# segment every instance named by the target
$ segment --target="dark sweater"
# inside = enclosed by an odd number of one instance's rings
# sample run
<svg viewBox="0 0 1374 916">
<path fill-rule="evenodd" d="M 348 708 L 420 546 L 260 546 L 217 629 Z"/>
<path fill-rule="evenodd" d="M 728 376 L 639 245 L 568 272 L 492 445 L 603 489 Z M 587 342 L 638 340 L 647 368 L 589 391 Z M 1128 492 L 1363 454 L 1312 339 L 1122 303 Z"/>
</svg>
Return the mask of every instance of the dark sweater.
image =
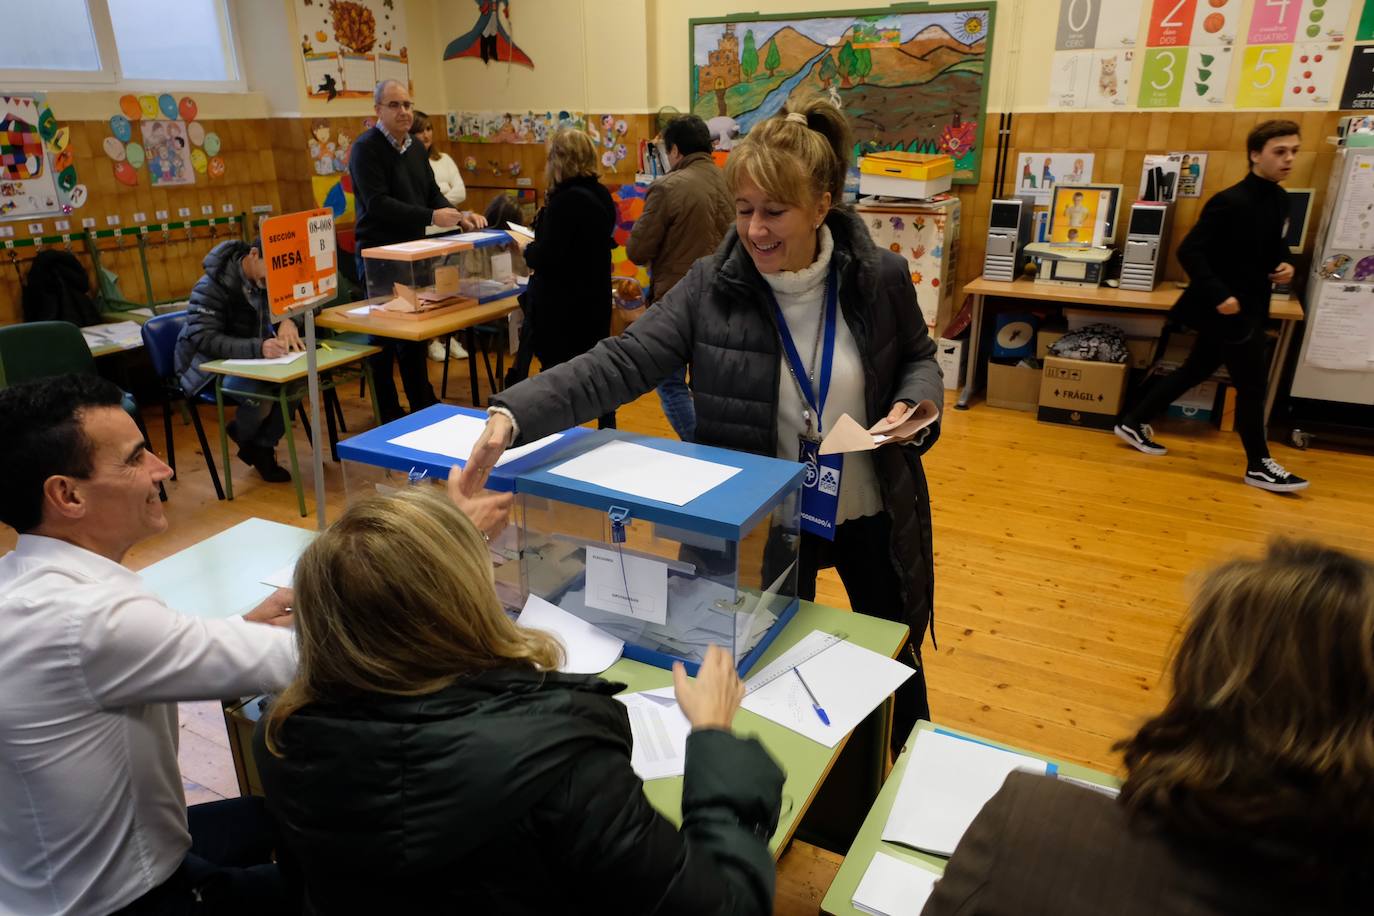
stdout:
<svg viewBox="0 0 1374 916">
<path fill-rule="evenodd" d="M 415 139 L 404 154 L 397 152 L 379 126 L 364 132 L 352 145 L 349 165 L 354 191 L 357 216 L 355 233 L 359 249 L 407 241 L 422 237 L 431 223 L 433 210 L 450 207 L 434 179 L 423 144 Z"/>
<path fill-rule="evenodd" d="M 1178 258 L 1191 282 L 1173 309 L 1174 317 L 1201 331 L 1243 336 L 1267 318 L 1271 288 L 1268 275 L 1290 256 L 1282 240 L 1289 211 L 1286 192 L 1280 185 L 1251 173 L 1238 183 L 1214 195 L 1203 207 L 1202 213 L 1179 247 Z M 1233 316 L 1221 316 L 1215 308 L 1232 295 L 1240 302 L 1241 312 Z"/>
</svg>

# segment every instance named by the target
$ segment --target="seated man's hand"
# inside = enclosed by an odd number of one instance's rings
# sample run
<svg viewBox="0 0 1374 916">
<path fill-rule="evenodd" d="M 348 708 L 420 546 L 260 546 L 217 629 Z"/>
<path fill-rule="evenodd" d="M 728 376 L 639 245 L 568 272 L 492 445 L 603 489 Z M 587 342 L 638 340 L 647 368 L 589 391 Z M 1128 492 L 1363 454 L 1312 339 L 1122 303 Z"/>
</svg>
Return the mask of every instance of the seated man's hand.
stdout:
<svg viewBox="0 0 1374 916">
<path fill-rule="evenodd" d="M 281 357 L 286 355 L 288 351 L 287 345 L 278 337 L 266 338 L 262 343 L 262 347 L 261 351 L 264 358 L 273 359 Z"/>
<path fill-rule="evenodd" d="M 293 321 L 287 318 L 279 323 L 276 333 L 276 339 L 286 347 L 287 352 L 299 351 L 303 350 L 305 346 Z"/>
<path fill-rule="evenodd" d="M 432 224 L 444 228 L 451 228 L 460 224 L 461 214 L 456 208 L 449 207 L 434 210 L 432 216 Z"/>
<path fill-rule="evenodd" d="M 293 608 L 294 593 L 292 588 L 279 588 L 255 608 L 244 615 L 244 620 L 251 622 L 277 626 L 291 626 L 293 622 Z"/>
</svg>

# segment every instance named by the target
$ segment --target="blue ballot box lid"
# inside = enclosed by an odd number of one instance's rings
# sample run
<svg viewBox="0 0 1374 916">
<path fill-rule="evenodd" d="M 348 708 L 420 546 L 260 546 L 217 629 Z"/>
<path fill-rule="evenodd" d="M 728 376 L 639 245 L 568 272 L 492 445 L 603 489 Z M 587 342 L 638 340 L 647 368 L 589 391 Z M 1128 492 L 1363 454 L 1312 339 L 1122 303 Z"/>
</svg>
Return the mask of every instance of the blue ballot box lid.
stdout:
<svg viewBox="0 0 1374 916">
<path fill-rule="evenodd" d="M 403 472 L 425 472 L 427 477 L 446 479 L 453 464 L 464 467 L 467 461 L 446 455 L 399 446 L 388 441 L 407 433 L 424 428 L 454 415 L 466 415 L 485 421 L 487 417 L 486 411 L 439 403 L 394 421 L 339 442 L 338 452 L 341 459 Z M 514 492 L 516 479 L 522 472 L 535 469 L 564 454 L 593 431 L 577 427 L 564 432 L 561 438 L 545 447 L 493 468 L 486 486 L 489 490 L 500 492 Z"/>
<path fill-rule="evenodd" d="M 630 518 L 739 541 L 802 484 L 804 464 L 726 449 L 613 430 L 587 431 L 553 460 L 543 459 L 535 469 L 518 471 L 517 494 L 538 496 L 607 512 L 612 506 L 628 509 Z M 553 473 L 564 462 L 617 440 L 738 469 L 738 473 L 682 506 L 618 491 Z"/>
</svg>

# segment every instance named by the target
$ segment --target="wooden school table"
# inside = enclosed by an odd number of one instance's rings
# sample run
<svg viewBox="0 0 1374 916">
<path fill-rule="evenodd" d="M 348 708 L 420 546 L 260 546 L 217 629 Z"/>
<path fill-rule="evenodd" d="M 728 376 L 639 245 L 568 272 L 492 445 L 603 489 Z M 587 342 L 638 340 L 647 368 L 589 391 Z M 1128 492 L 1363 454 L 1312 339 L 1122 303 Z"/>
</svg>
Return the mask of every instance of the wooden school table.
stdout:
<svg viewBox="0 0 1374 916">
<path fill-rule="evenodd" d="M 516 296 L 524 289 L 516 286 L 507 295 L 467 308 L 429 318 L 411 319 L 390 317 L 381 309 L 374 309 L 363 315 L 349 313 L 364 306 L 380 305 L 390 299 L 384 296 L 325 309 L 316 319 L 316 326 L 407 341 L 423 341 L 438 337 L 443 338 L 447 349 L 449 338 L 458 331 L 465 331 L 465 345 L 469 353 L 469 371 L 473 406 L 480 406 L 476 361 L 477 351 L 473 327 L 503 318 L 520 307 Z M 441 398 L 446 394 L 449 361 L 446 354 L 442 369 Z"/>
<path fill-rule="evenodd" d="M 201 363 L 200 370 L 215 375 L 215 394 L 218 416 L 224 489 L 228 500 L 233 500 L 232 473 L 224 411 L 223 381 L 229 376 L 276 385 L 276 399 L 283 416 L 291 473 L 298 501 L 299 512 L 303 518 L 307 512 L 294 438 L 291 402 L 301 397 L 291 398 L 288 393 L 291 383 L 304 379 L 308 376 L 307 358 L 302 357 L 288 364 L 264 365 L 225 365 L 232 360 L 216 360 Z M 321 393 L 334 386 L 333 380 L 325 377 L 326 372 L 360 362 L 371 394 L 375 422 L 380 423 L 380 414 L 369 365 L 366 358 L 380 351 L 379 347 L 336 341 L 325 341 L 317 348 L 316 355 Z M 327 405 L 321 405 L 332 436 L 334 419 Z"/>
<path fill-rule="evenodd" d="M 1149 292 L 1106 287 L 1078 287 L 1038 284 L 1030 280 L 998 281 L 978 278 L 964 285 L 964 292 L 972 295 L 970 339 L 966 381 L 955 406 L 966 410 L 977 389 L 979 359 L 986 297 L 991 296 L 1041 301 L 1063 306 L 1141 311 L 1164 314 L 1171 310 L 1182 291 L 1169 282 Z M 1266 424 L 1276 397 L 1281 373 L 1297 322 L 1305 318 L 1301 305 L 1294 297 L 1271 302 L 1269 316 L 1280 321 L 1279 339 L 1270 366 L 1264 413 Z"/>
<path fill-rule="evenodd" d="M 315 535 L 314 531 L 252 518 L 139 571 L 147 587 L 179 612 L 201 617 L 224 617 L 248 611 L 274 590 L 259 580 L 291 564 Z M 786 847 L 850 739 L 831 749 L 742 708 L 733 723 L 736 734 L 756 736 L 786 771 L 781 818 L 769 845 L 776 859 Z M 894 658 L 907 637 L 906 625 L 804 602 L 755 667 L 766 665 L 815 629 L 846 633 L 849 641 Z M 877 795 L 888 747 L 888 728 L 878 728 L 853 749 L 874 779 L 867 797 L 855 804 L 853 791 L 844 803 L 856 827 L 860 816 Z M 622 658 L 601 676 L 637 691 L 671 686 L 672 672 Z M 650 803 L 676 824 L 681 822 L 682 777 L 646 781 L 645 794 Z M 241 788 L 246 792 L 257 780 L 249 749 L 229 721 L 229 732 Z M 869 716 L 884 724 L 890 722 L 890 700 Z"/>
<path fill-rule="evenodd" d="M 984 743 L 1054 763 L 1060 775 L 1103 786 L 1117 787 L 1119 781 L 1107 774 L 975 735 L 921 721 L 913 729 L 892 771 L 862 825 L 821 905 L 821 912 L 835 916 L 862 916 L 862 912 L 853 906 L 851 899 L 869 865 L 879 850 L 896 858 L 921 862 L 943 871 L 946 860 L 941 857 L 882 841 L 881 836 L 891 812 L 900 783 L 908 765 L 915 736 L 919 731 L 934 729 L 974 739 Z"/>
</svg>

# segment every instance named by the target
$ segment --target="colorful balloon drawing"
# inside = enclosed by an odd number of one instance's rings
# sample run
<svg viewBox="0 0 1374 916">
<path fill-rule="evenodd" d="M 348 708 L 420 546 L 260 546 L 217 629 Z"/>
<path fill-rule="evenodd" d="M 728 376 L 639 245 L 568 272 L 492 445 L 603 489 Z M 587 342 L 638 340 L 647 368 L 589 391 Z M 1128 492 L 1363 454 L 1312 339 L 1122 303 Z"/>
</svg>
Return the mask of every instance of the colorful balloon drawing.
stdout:
<svg viewBox="0 0 1374 916">
<path fill-rule="evenodd" d="M 113 164 L 113 169 L 116 180 L 127 186 L 135 186 L 138 181 L 137 171 L 126 161 L 120 161 Z"/>
<path fill-rule="evenodd" d="M 152 95 L 143 95 L 138 98 L 141 113 L 143 118 L 152 119 L 158 119 L 160 112 L 157 97 Z"/>
<path fill-rule="evenodd" d="M 169 93 L 163 93 L 158 98 L 158 104 L 160 112 L 169 120 L 174 120 L 178 118 L 179 113 L 177 103 L 174 97 Z"/>
<path fill-rule="evenodd" d="M 49 150 L 55 153 L 61 153 L 67 150 L 70 140 L 70 129 L 64 126 L 58 128 L 48 143 Z"/>
<path fill-rule="evenodd" d="M 192 121 L 187 127 L 188 136 L 193 146 L 203 146 L 205 141 L 206 134 L 204 126 L 199 122 Z"/>
<path fill-rule="evenodd" d="M 110 125 L 115 140 L 116 139 L 121 143 L 127 143 L 132 137 L 132 126 L 129 118 L 121 114 L 111 116 Z"/>
<path fill-rule="evenodd" d="M 120 162 L 126 160 L 125 145 L 115 137 L 111 136 L 105 138 L 102 144 L 102 148 L 105 154 L 114 162 Z"/>
<path fill-rule="evenodd" d="M 134 142 L 130 142 L 126 147 L 125 151 L 128 164 L 135 169 L 142 167 L 145 160 L 145 153 L 141 144 Z"/>
<path fill-rule="evenodd" d="M 183 120 L 192 121 L 196 118 L 198 111 L 197 103 L 190 97 L 184 97 L 179 101 L 178 110 L 180 115 Z"/>
<path fill-rule="evenodd" d="M 139 120 L 142 116 L 142 109 L 138 97 L 131 94 L 126 94 L 120 98 L 119 103 L 120 110 L 128 120 Z"/>
<path fill-rule="evenodd" d="M 226 166 L 224 159 L 218 156 L 209 159 L 208 168 L 208 174 L 210 178 L 220 178 L 225 174 Z"/>
<path fill-rule="evenodd" d="M 217 133 L 213 132 L 207 132 L 204 137 L 204 141 L 203 145 L 207 154 L 212 157 L 216 156 L 221 150 L 221 142 Z"/>
<path fill-rule="evenodd" d="M 193 168 L 197 173 L 206 174 L 208 163 L 208 158 L 202 149 L 196 148 L 191 151 L 191 159 Z"/>
<path fill-rule="evenodd" d="M 82 207 L 88 199 L 88 190 L 86 185 L 82 184 L 78 184 L 72 190 L 69 196 L 69 204 L 72 209 L 76 209 Z"/>
</svg>

